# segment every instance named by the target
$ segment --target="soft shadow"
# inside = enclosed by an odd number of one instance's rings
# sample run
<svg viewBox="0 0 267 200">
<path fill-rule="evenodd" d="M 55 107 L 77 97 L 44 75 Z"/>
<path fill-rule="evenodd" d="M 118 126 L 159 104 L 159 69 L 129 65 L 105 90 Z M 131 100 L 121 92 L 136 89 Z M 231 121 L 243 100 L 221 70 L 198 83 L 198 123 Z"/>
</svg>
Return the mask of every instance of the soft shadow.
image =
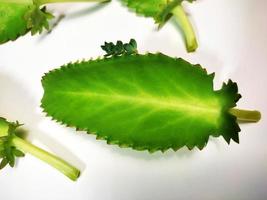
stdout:
<svg viewBox="0 0 267 200">
<path fill-rule="evenodd" d="M 87 133 L 83 131 L 79 131 L 77 135 L 79 137 L 83 140 L 97 144 L 97 146 L 106 150 L 107 151 L 112 154 L 116 154 L 125 157 L 129 157 L 137 159 L 148 160 L 156 160 L 164 158 L 164 159 L 168 159 L 173 157 L 184 158 L 188 158 L 199 152 L 200 152 L 200 150 L 196 148 L 192 149 L 193 150 L 188 150 L 187 147 L 184 147 L 175 152 L 171 149 L 170 149 L 165 152 L 157 151 L 153 153 L 148 152 L 147 150 L 141 151 L 135 150 L 131 148 L 125 148 L 119 147 L 118 145 L 114 145 L 106 144 L 108 143 L 104 140 L 100 140 L 96 139 L 96 136 L 92 134 L 87 134 Z"/>
<path fill-rule="evenodd" d="M 64 146 L 54 139 L 49 136 L 45 134 L 40 130 L 39 125 L 42 119 L 42 115 L 37 112 L 39 107 L 39 102 L 34 101 L 31 95 L 24 89 L 22 84 L 7 75 L 0 73 L 0 89 L 1 93 L 0 104 L 0 116 L 6 118 L 10 121 L 15 121 L 17 120 L 25 125 L 19 129 L 19 133 L 23 134 L 23 136 L 28 136 L 26 140 L 36 139 L 42 143 L 50 149 L 53 153 L 67 161 L 77 167 L 81 170 L 85 170 L 85 164 L 81 161 L 71 152 Z"/>
<path fill-rule="evenodd" d="M 154 160 L 163 159 L 161 158 L 167 159 L 175 157 L 182 158 L 189 158 L 194 156 L 199 150 L 196 148 L 192 149 L 194 150 L 189 150 L 185 147 L 182 148 L 177 151 L 176 152 L 171 149 L 170 149 L 165 152 L 158 151 L 153 153 L 148 152 L 147 150 L 145 151 L 140 151 L 134 150 L 130 148 L 120 148 L 117 146 L 113 145 L 109 148 L 112 153 L 116 153 L 121 155 L 119 156 L 132 157 L 137 159 L 150 160 Z"/>
<path fill-rule="evenodd" d="M 23 139 L 27 139 L 29 136 L 29 131 L 23 128 L 19 127 L 14 131 L 14 132 L 16 136 L 17 136 Z"/>
<path fill-rule="evenodd" d="M 89 15 L 90 14 L 92 14 L 107 6 L 109 2 L 103 2 L 92 6 L 82 9 L 78 11 L 73 12 L 68 14 L 62 13 L 57 16 L 50 22 L 50 26 L 49 30 L 45 31 L 39 36 L 38 41 L 39 42 L 40 42 L 45 39 L 48 35 L 52 33 L 62 21 L 67 20 L 71 20 Z M 53 14 L 53 11 L 52 12 Z"/>
<path fill-rule="evenodd" d="M 99 3 L 93 6 L 88 7 L 84 9 L 71 13 L 67 15 L 66 14 L 65 20 L 69 20 L 78 18 L 89 15 L 90 14 L 92 14 L 107 6 L 109 2 L 102 2 L 104 3 Z"/>
</svg>

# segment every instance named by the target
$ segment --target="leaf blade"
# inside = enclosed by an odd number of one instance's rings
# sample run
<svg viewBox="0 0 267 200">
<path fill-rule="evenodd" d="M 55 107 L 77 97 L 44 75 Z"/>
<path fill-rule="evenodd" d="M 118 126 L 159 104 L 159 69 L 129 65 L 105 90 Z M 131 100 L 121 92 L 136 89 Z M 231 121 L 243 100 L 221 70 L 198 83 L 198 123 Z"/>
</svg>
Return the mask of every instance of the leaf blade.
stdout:
<svg viewBox="0 0 267 200">
<path fill-rule="evenodd" d="M 210 136 L 219 136 L 225 116 L 223 114 L 228 113 L 225 109 L 234 105 L 232 97 L 213 90 L 213 74 L 209 75 L 198 65 L 194 66 L 184 60 L 171 58 L 162 54 L 142 55 L 127 56 L 72 64 L 51 72 L 44 77 L 42 82 L 45 91 L 42 101 L 42 106 L 48 115 L 65 124 L 96 134 L 98 138 L 104 138 L 108 143 L 131 147 L 138 150 L 161 151 L 171 148 L 177 150 L 185 145 L 190 149 L 197 147 L 201 149 L 205 146 Z M 234 119 L 225 122 L 236 124 Z M 231 131 L 230 139 L 234 137 Z M 239 131 L 234 130 L 234 134 Z"/>
<path fill-rule="evenodd" d="M 0 44 L 2 44 L 9 41 L 13 41 L 17 39 L 17 38 L 26 34 L 29 32 L 33 35 L 37 33 L 41 33 L 45 29 L 49 28 L 48 20 L 54 17 L 53 15 L 47 12 L 45 7 L 39 8 L 41 6 L 37 2 L 33 1 L 27 1 L 29 2 L 16 3 L 12 2 L 8 2 L 0 3 Z"/>
<path fill-rule="evenodd" d="M 25 19 L 24 18 L 25 13 L 26 13 L 31 5 L 32 4 L 25 4 L 5 3 L 1 3 L 0 6 L 0 44 L 4 43 L 10 40 L 15 40 L 20 36 L 24 35 L 28 32 L 27 23 Z"/>
</svg>

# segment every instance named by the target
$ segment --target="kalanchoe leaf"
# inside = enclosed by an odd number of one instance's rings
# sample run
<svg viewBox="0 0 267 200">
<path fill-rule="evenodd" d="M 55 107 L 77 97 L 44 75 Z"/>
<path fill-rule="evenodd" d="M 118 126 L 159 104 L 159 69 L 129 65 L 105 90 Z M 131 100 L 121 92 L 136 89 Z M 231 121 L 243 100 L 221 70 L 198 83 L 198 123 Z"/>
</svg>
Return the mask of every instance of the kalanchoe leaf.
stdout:
<svg viewBox="0 0 267 200">
<path fill-rule="evenodd" d="M 0 3 L 0 13 L 2 14 L 0 20 L 0 44 L 6 42 L 10 40 L 16 40 L 20 36 L 24 35 L 30 31 L 34 36 L 37 32 L 41 33 L 43 29 L 49 29 L 48 20 L 52 18 L 52 16 L 50 13 L 46 12 L 45 7 L 39 8 L 39 4 L 34 1 L 33 2 L 29 1 L 24 2 L 20 3 L 15 3 L 11 1 L 11 3 Z"/>
<path fill-rule="evenodd" d="M 100 47 L 106 52 L 105 57 L 116 56 L 118 56 L 126 54 L 128 55 L 132 55 L 137 53 L 137 44 L 135 40 L 133 39 L 131 39 L 129 43 L 122 44 L 124 43 L 121 41 L 117 41 L 116 46 L 115 44 L 111 42 L 109 43 L 105 42 L 105 44 Z"/>
<path fill-rule="evenodd" d="M 216 137 L 223 136 L 228 144 L 231 140 L 239 142 L 238 135 L 240 129 L 237 121 L 238 113 L 235 117 L 230 111 L 234 107 L 241 96 L 238 94 L 237 85 L 231 81 L 223 85 L 222 90 L 214 91 L 213 86 L 214 74 L 209 74 L 199 65 L 193 65 L 182 59 L 172 58 L 162 54 L 158 54 L 134 55 L 124 55 L 101 59 L 72 63 L 52 71 L 44 76 L 42 82 L 44 90 L 44 95 L 42 101 L 42 106 L 45 112 L 55 120 L 68 126 L 77 128 L 96 135 L 97 139 L 104 139 L 109 144 L 115 144 L 121 147 L 130 147 L 137 150 L 146 150 L 153 152 L 160 150 L 164 152 L 169 149 L 177 150 L 186 145 L 190 150 L 197 146 L 200 150 L 206 145 L 210 136 Z M 259 120 L 259 112 L 252 111 L 255 121 Z"/>
<path fill-rule="evenodd" d="M 24 153 L 19 150 L 15 149 L 13 149 L 13 154 L 17 157 L 23 157 L 26 155 Z"/>
<path fill-rule="evenodd" d="M 0 165 L 0 169 L 3 169 L 8 163 L 11 167 L 15 166 L 16 157 L 23 157 L 25 153 L 29 153 L 44 161 L 60 171 L 67 176 L 72 180 L 77 180 L 78 176 L 79 178 L 80 171 L 66 162 L 50 153 L 43 150 L 29 143 L 21 138 L 17 136 L 16 129 L 22 125 L 17 122 L 12 123 L 3 118 L 0 118 L 0 133 L 2 133 L 0 139 L 0 157 L 2 160 Z"/>
<path fill-rule="evenodd" d="M 53 18 L 52 14 L 46 11 L 44 4 L 62 2 L 60 3 L 68 2 L 72 2 L 87 1 L 85 0 L 0 0 L 0 44 L 2 44 L 9 41 L 13 41 L 29 32 L 33 35 L 37 33 L 41 33 L 45 29 L 49 30 L 49 20 Z M 108 1 L 102 0 L 94 0 L 97 2 L 106 2 Z M 89 2 L 93 0 L 88 0 Z"/>
<path fill-rule="evenodd" d="M 30 30 L 31 30 L 31 34 L 34 35 L 37 33 L 41 33 L 43 30 L 44 29 L 48 30 L 49 29 L 49 25 L 48 21 L 54 17 L 52 14 L 46 11 L 46 7 L 45 6 L 40 9 L 38 5 L 34 5 L 25 15 L 25 17 L 27 20 L 27 29 Z"/>
<path fill-rule="evenodd" d="M 174 8 L 181 4 L 184 0 L 145 0 L 147 1 L 139 0 L 120 0 L 123 2 L 130 8 L 134 10 L 137 13 L 146 17 L 150 17 L 154 18 L 155 22 L 159 24 L 163 24 L 173 15 L 172 12 Z M 187 1 L 192 3 L 195 0 L 187 0 Z"/>
<path fill-rule="evenodd" d="M 0 11 L 1 15 L 0 20 L 0 44 L 4 43 L 10 40 L 14 40 L 28 32 L 27 25 L 27 20 L 24 19 L 25 15 L 32 6 L 30 3 L 26 4 L 3 3 L 2 3 L 0 3 Z"/>
<path fill-rule="evenodd" d="M 4 118 L 0 118 L 0 132 L 2 132 L 0 139 L 0 147 L 1 155 L 0 157 L 3 158 L 4 162 L 3 160 L 4 164 L 7 160 L 7 163 L 12 167 L 14 167 L 15 163 L 15 157 L 22 157 L 20 156 L 16 156 L 24 154 L 21 151 L 17 150 L 15 146 L 10 145 L 14 134 L 15 134 L 15 130 L 20 126 L 21 126 L 18 122 L 12 123 L 7 122 Z M 3 167 L 7 165 L 3 165 Z M 21 153 L 18 153 L 19 152 Z"/>
<path fill-rule="evenodd" d="M 9 154 L 11 155 L 8 157 L 10 167 L 14 167 L 15 165 L 15 156 L 13 154 Z"/>
<path fill-rule="evenodd" d="M 129 43 L 134 50 L 137 51 L 137 41 L 136 43 L 135 39 L 131 39 Z"/>
<path fill-rule="evenodd" d="M 5 153 L 2 149 L 0 152 L 0 158 L 3 158 L 5 155 Z"/>
<path fill-rule="evenodd" d="M 0 117 L 0 138 L 3 137 L 7 136 L 8 134 L 9 126 L 6 122 L 5 119 Z M 2 144 L 3 145 L 3 143 L 1 143 L 1 139 L 0 142 L 0 148 Z"/>
<path fill-rule="evenodd" d="M 4 168 L 8 163 L 8 161 L 5 157 L 4 160 L 3 158 L 0 164 L 0 170 Z"/>
<path fill-rule="evenodd" d="M 192 26 L 186 14 L 183 9 L 182 5 L 181 5 L 184 0 L 145 0 L 147 1 L 139 0 L 121 0 L 127 6 L 133 10 L 138 14 L 142 15 L 146 17 L 150 17 L 154 18 L 155 21 L 161 28 L 173 15 L 179 24 L 179 26 L 182 30 L 186 45 L 187 51 L 190 52 L 194 52 L 197 48 L 198 46 L 195 34 Z M 189 2 L 193 2 L 195 0 L 186 0 Z"/>
<path fill-rule="evenodd" d="M 156 22 L 160 25 L 158 26 L 161 27 L 173 16 L 172 12 L 174 8 L 180 5 L 182 1 L 180 0 L 173 0 L 166 4 L 166 5 L 163 10 L 160 11 L 162 12 L 160 12 L 154 17 Z"/>
<path fill-rule="evenodd" d="M 131 39 L 129 43 L 124 44 L 124 48 L 126 52 L 127 55 L 131 55 L 136 54 L 138 53 L 137 48 L 137 44 L 135 40 L 133 39 Z"/>
</svg>

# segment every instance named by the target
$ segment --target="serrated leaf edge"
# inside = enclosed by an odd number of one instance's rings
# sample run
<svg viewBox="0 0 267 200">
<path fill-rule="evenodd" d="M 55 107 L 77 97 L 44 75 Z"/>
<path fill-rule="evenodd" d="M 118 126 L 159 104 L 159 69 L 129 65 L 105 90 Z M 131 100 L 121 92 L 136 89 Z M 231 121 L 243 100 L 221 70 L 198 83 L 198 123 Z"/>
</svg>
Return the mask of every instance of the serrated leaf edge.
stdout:
<svg viewBox="0 0 267 200">
<path fill-rule="evenodd" d="M 54 113 L 48 113 L 45 108 L 42 101 L 41 106 L 42 110 L 46 117 L 50 117 L 54 121 L 60 124 L 70 128 L 74 128 L 78 131 L 84 131 L 88 134 L 95 135 L 97 140 L 105 140 L 107 144 L 112 145 L 116 145 L 122 148 L 131 148 L 135 150 L 142 151 L 146 150 L 151 153 L 159 151 L 163 153 L 171 148 L 173 151 L 177 151 L 185 146 L 190 150 L 194 149 L 196 146 L 200 151 L 207 145 L 210 136 L 214 137 L 218 137 L 223 136 L 227 143 L 230 144 L 231 139 L 238 143 L 237 139 L 233 137 L 229 139 L 224 137 L 223 134 L 218 135 L 215 133 L 211 133 L 204 141 L 204 145 L 190 144 L 186 144 L 179 147 L 171 145 L 171 144 L 163 148 L 150 148 L 147 146 L 136 146 L 134 143 L 130 144 L 122 143 L 117 140 L 115 140 L 108 136 L 104 136 L 98 131 L 90 130 L 72 125 L 71 123 L 63 119 L 61 120 L 56 119 L 53 117 Z M 161 53 L 152 54 L 147 52 L 145 55 L 138 54 L 132 55 L 124 55 L 117 57 L 99 57 L 95 59 L 92 58 L 88 60 L 82 59 L 81 61 L 71 62 L 56 69 L 51 70 L 42 77 L 42 84 L 48 76 L 54 73 L 71 69 L 77 67 L 74 65 L 81 64 L 87 62 L 102 62 L 106 60 L 113 60 L 123 56 L 140 56 L 161 55 L 165 55 Z M 193 66 L 199 69 L 213 80 L 215 75 L 215 73 L 208 74 L 206 69 L 202 67 L 199 64 L 193 65 Z M 237 93 L 238 99 L 235 100 L 236 103 L 241 97 L 241 95 Z M 229 79 L 228 84 L 236 84 Z M 237 133 L 241 131 L 237 123 L 235 123 L 238 128 Z M 229 116 L 236 118 L 236 117 L 227 112 Z M 223 86 L 227 87 L 227 84 L 223 82 Z M 181 58 L 171 58 L 174 59 L 183 59 Z M 223 88 L 222 89 L 214 92 L 220 92 Z M 229 107 L 229 109 L 233 107 Z"/>
</svg>

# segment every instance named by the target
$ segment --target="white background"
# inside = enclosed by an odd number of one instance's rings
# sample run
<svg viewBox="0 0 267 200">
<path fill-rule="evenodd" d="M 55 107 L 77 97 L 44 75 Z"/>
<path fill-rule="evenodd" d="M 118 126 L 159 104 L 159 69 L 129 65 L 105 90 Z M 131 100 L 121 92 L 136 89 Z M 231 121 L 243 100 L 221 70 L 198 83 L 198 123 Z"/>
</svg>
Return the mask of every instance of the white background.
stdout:
<svg viewBox="0 0 267 200">
<path fill-rule="evenodd" d="M 0 46 L 0 116 L 25 123 L 24 128 L 29 131 L 28 139 L 62 157 L 82 169 L 82 174 L 78 182 L 72 182 L 49 166 L 29 155 L 19 161 L 14 169 L 6 168 L 0 172 L 0 200 L 89 200 L 192 200 L 196 199 L 237 200 L 267 200 L 267 125 L 265 116 L 267 112 L 267 96 L 266 92 L 267 80 L 267 0 L 199 0 L 193 4 L 185 4 L 197 31 L 200 47 L 195 54 L 186 54 L 181 35 L 171 21 L 158 33 L 152 19 L 139 17 L 122 6 L 117 0 L 98 9 L 94 9 L 95 4 L 60 5 L 49 7 L 58 14 L 64 11 L 67 15 L 49 35 L 27 36 Z M 176 152 L 170 150 L 165 153 L 155 153 L 139 152 L 108 145 L 103 141 L 96 141 L 94 136 L 74 131 L 46 118 L 39 107 L 43 91 L 40 80 L 44 73 L 71 61 L 98 56 L 104 54 L 100 48 L 104 41 L 115 41 L 119 39 L 126 42 L 135 37 L 139 44 L 139 50 L 142 54 L 147 51 L 154 52 L 159 51 L 171 56 L 182 57 L 194 63 L 200 63 L 211 72 L 216 72 L 215 87 L 219 88 L 223 82 L 230 78 L 238 83 L 240 92 L 243 97 L 239 102 L 238 107 L 261 110 L 263 117 L 259 124 L 241 124 L 240 144 L 232 143 L 228 146 L 222 138 L 211 139 L 203 151 L 196 150 L 190 151 L 184 148 Z"/>
</svg>

